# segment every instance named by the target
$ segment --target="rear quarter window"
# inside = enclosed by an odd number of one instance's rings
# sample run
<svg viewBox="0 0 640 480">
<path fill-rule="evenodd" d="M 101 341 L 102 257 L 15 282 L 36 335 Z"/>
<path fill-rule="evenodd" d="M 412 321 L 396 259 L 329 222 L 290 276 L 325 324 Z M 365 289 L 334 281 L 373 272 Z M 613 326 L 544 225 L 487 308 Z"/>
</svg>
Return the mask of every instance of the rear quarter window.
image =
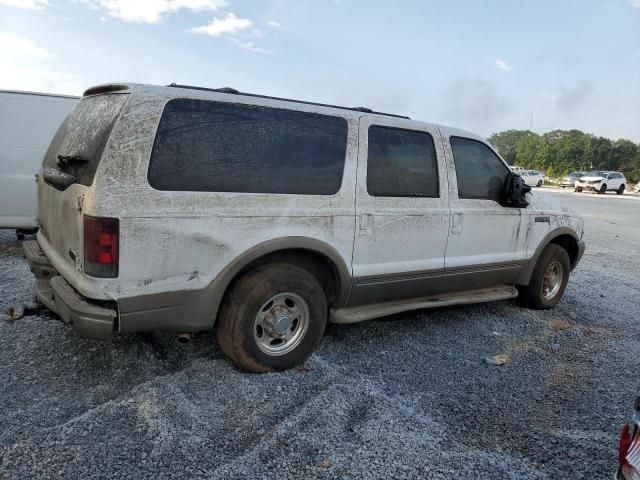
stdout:
<svg viewBox="0 0 640 480">
<path fill-rule="evenodd" d="M 255 193 L 329 195 L 337 193 L 341 186 L 347 146 L 347 123 L 344 118 L 304 112 L 229 103 L 188 99 L 174 99 L 167 103 L 160 121 L 151 156 L 148 174 L 149 184 L 156 190 Z"/>
</svg>

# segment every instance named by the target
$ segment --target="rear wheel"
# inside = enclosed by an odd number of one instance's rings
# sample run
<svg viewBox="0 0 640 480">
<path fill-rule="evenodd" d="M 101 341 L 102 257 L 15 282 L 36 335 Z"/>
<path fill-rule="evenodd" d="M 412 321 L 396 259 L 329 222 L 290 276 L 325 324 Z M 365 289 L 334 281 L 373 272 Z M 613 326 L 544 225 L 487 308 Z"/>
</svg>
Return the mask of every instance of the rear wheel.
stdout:
<svg viewBox="0 0 640 480">
<path fill-rule="evenodd" d="M 221 349 L 238 366 L 253 372 L 265 372 L 291 368 L 304 362 L 317 346 L 325 330 L 327 319 L 327 304 L 325 294 L 317 279 L 305 270 L 293 265 L 281 263 L 273 263 L 257 267 L 237 280 L 226 295 L 221 308 L 217 323 L 217 336 Z"/>
<path fill-rule="evenodd" d="M 519 288 L 520 292 L 519 299 L 522 304 L 533 309 L 552 309 L 561 299 L 567 284 L 570 272 L 570 261 L 569 256 L 566 250 L 560 246 L 555 244 L 549 244 L 545 248 L 540 256 L 532 274 L 529 285 L 525 286 Z"/>
<path fill-rule="evenodd" d="M 622 195 L 624 193 L 625 189 L 625 185 L 624 184 L 620 186 L 616 192 L 618 195 Z"/>
</svg>

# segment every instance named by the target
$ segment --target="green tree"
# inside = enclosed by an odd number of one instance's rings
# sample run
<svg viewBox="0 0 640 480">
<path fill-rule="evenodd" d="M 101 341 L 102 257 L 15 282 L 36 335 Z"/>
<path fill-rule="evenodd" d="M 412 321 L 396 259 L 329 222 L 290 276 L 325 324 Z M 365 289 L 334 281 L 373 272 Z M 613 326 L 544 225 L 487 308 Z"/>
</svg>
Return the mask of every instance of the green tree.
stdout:
<svg viewBox="0 0 640 480">
<path fill-rule="evenodd" d="M 532 132 L 516 130 L 508 130 L 492 135 L 488 140 L 498 151 L 503 158 L 512 166 L 516 160 L 517 154 L 517 146 L 519 141 Z"/>
<path fill-rule="evenodd" d="M 571 171 L 595 169 L 622 171 L 631 183 L 640 182 L 640 146 L 627 139 L 620 139 L 613 141 L 607 138 L 593 135 L 577 130 L 555 130 L 541 135 L 525 130 L 508 130 L 491 135 L 489 140 L 510 165 L 516 164 L 526 168 L 544 170 L 549 176 L 561 176 Z"/>
</svg>

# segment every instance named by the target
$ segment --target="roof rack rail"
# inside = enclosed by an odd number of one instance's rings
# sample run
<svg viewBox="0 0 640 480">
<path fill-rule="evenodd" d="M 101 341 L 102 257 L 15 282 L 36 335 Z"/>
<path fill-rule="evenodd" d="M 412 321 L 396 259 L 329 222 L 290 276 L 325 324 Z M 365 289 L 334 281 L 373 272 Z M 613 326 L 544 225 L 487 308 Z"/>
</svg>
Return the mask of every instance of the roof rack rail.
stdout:
<svg viewBox="0 0 640 480">
<path fill-rule="evenodd" d="M 393 117 L 407 119 L 411 118 L 407 116 L 380 112 L 364 107 L 347 107 L 321 103 L 271 96 L 241 92 L 231 87 L 213 88 L 194 86 L 172 83 L 168 85 L 170 87 L 206 91 L 246 96 L 265 99 L 276 100 L 291 102 L 302 104 L 333 108 L 351 111 L 355 111 Z"/>
</svg>

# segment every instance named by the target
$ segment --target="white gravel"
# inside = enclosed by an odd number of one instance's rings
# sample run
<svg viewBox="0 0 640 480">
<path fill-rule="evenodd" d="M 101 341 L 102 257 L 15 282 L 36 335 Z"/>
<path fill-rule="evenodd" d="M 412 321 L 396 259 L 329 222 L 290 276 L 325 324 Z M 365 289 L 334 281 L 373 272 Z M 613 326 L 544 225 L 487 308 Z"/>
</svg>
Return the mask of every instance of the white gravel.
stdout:
<svg viewBox="0 0 640 480">
<path fill-rule="evenodd" d="M 557 193 L 546 189 L 534 191 L 579 209 L 585 215 L 587 252 L 571 279 L 564 299 L 554 311 L 539 312 L 523 309 L 510 302 L 410 313 L 352 326 L 330 326 L 318 352 L 300 369 L 278 374 L 255 375 L 238 371 L 225 360 L 211 333 L 200 334 L 187 346 L 178 344 L 170 334 L 155 333 L 122 336 L 106 343 L 77 339 L 71 331 L 45 313 L 12 321 L 0 320 L 0 478 L 139 478 L 285 478 L 586 479 L 609 478 L 616 467 L 618 432 L 639 389 L 637 368 L 640 338 L 640 197 Z M 33 282 L 13 233 L 0 232 L 0 313 L 33 301 Z M 502 367 L 485 364 L 482 358 L 504 353 L 511 360 Z"/>
</svg>

